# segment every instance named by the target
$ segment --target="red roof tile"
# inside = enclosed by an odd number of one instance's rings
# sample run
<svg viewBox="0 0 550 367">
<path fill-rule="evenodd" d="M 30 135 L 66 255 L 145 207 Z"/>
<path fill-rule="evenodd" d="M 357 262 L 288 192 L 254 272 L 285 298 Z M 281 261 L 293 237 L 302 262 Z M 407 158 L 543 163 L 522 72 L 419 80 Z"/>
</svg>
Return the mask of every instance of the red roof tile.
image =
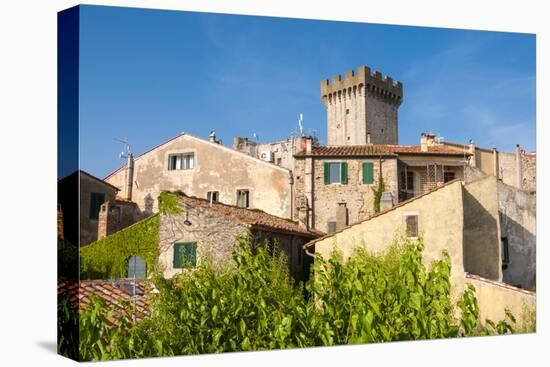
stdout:
<svg viewBox="0 0 550 367">
<path fill-rule="evenodd" d="M 473 274 L 466 272 L 465 274 L 465 278 L 469 279 L 473 279 L 479 281 L 494 285 L 498 287 L 505 288 L 510 290 L 519 292 L 531 295 L 536 295 L 536 293 L 535 292 L 526 290 L 506 283 L 488 279 L 475 274 Z"/>
<path fill-rule="evenodd" d="M 188 196 L 184 194 L 179 194 L 180 199 L 191 205 L 209 209 L 221 214 L 226 215 L 251 226 L 268 230 L 273 230 L 279 232 L 284 232 L 296 234 L 312 238 L 316 238 L 326 233 L 312 229 L 308 230 L 297 223 L 288 219 L 281 218 L 267 213 L 258 209 L 250 209 L 238 207 L 221 203 L 214 203 L 210 206 L 209 200 Z"/>
<path fill-rule="evenodd" d="M 300 153 L 295 156 L 299 156 L 365 156 L 394 155 L 396 156 L 402 154 L 425 154 L 444 155 L 463 156 L 465 152 L 463 152 L 440 145 L 429 146 L 427 152 L 421 151 L 421 147 L 419 146 L 395 145 L 383 144 L 375 144 L 371 145 L 327 146 L 312 147 L 312 154 Z"/>
<path fill-rule="evenodd" d="M 109 308 L 114 308 L 119 309 L 119 312 L 115 312 L 114 317 L 123 313 L 123 307 L 132 305 L 132 300 L 133 294 L 130 287 L 134 284 L 133 279 L 103 280 L 81 280 L 79 285 L 77 281 L 64 278 L 58 279 L 58 295 L 68 295 L 70 305 L 81 312 L 90 304 L 92 296 L 97 296 L 104 300 Z M 146 298 L 151 283 L 141 280 L 136 280 L 136 297 L 135 301 L 136 307 L 136 320 L 138 321 L 149 315 L 149 306 Z"/>
</svg>

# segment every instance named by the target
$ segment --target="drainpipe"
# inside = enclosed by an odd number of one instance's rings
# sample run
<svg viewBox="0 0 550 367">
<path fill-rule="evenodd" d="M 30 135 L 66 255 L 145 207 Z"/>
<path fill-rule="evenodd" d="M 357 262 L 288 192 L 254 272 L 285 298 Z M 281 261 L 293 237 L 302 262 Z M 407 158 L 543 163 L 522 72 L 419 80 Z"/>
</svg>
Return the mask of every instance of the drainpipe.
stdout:
<svg viewBox="0 0 550 367">
<path fill-rule="evenodd" d="M 128 156 L 127 167 L 127 173 L 126 192 L 126 196 L 127 200 L 131 201 L 132 199 L 133 184 L 134 164 L 133 154 L 129 152 Z"/>
<path fill-rule="evenodd" d="M 294 205 L 293 180 L 293 173 L 291 170 L 289 173 L 289 179 L 288 177 L 290 188 L 290 202 L 291 206 L 290 211 L 290 216 L 291 220 L 294 220 L 294 213 L 293 215 L 294 209 Z"/>
</svg>

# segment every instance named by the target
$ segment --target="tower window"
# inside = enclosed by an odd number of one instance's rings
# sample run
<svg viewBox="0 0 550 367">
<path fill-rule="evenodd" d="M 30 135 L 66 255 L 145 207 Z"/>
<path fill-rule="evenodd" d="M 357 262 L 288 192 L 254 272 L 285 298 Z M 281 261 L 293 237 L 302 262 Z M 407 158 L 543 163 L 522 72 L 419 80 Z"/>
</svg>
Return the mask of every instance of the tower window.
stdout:
<svg viewBox="0 0 550 367">
<path fill-rule="evenodd" d="M 346 109 L 346 114 L 349 114 L 349 109 Z"/>
</svg>

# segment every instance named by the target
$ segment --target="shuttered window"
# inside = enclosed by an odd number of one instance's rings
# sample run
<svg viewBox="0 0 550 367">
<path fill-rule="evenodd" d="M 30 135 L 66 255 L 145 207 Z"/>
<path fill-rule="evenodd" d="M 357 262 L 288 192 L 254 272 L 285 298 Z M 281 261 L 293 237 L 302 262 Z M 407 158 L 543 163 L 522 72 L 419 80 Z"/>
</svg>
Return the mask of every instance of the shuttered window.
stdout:
<svg viewBox="0 0 550 367">
<path fill-rule="evenodd" d="M 174 249 L 173 268 L 192 268 L 196 267 L 196 252 L 197 246 L 196 242 L 190 242 L 186 243 L 174 243 Z"/>
<path fill-rule="evenodd" d="M 370 162 L 364 162 L 362 171 L 363 173 L 363 184 L 373 184 L 374 182 L 374 163 Z"/>
<path fill-rule="evenodd" d="M 99 193 L 91 192 L 90 201 L 90 210 L 89 215 L 90 219 L 98 219 L 98 217 L 101 205 L 105 202 L 105 194 L 103 193 Z"/>
<path fill-rule="evenodd" d="M 348 180 L 347 167 L 347 162 L 324 162 L 324 184 L 328 184 L 337 183 L 347 184 Z"/>
</svg>

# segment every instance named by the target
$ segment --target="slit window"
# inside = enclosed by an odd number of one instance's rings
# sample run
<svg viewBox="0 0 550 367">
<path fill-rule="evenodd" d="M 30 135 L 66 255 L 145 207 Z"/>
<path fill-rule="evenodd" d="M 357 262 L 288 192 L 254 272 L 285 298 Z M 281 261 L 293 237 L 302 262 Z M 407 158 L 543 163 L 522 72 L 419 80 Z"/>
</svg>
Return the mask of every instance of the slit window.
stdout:
<svg viewBox="0 0 550 367">
<path fill-rule="evenodd" d="M 509 242 L 507 237 L 501 237 L 502 257 L 502 269 L 504 270 L 508 268 L 509 262 Z"/>
<path fill-rule="evenodd" d="M 405 219 L 406 225 L 406 233 L 407 237 L 412 238 L 417 238 L 418 236 L 418 216 L 416 215 L 407 215 Z"/>
<path fill-rule="evenodd" d="M 194 153 L 186 153 L 182 154 L 170 154 L 168 161 L 168 170 L 189 170 L 194 168 Z"/>
</svg>

